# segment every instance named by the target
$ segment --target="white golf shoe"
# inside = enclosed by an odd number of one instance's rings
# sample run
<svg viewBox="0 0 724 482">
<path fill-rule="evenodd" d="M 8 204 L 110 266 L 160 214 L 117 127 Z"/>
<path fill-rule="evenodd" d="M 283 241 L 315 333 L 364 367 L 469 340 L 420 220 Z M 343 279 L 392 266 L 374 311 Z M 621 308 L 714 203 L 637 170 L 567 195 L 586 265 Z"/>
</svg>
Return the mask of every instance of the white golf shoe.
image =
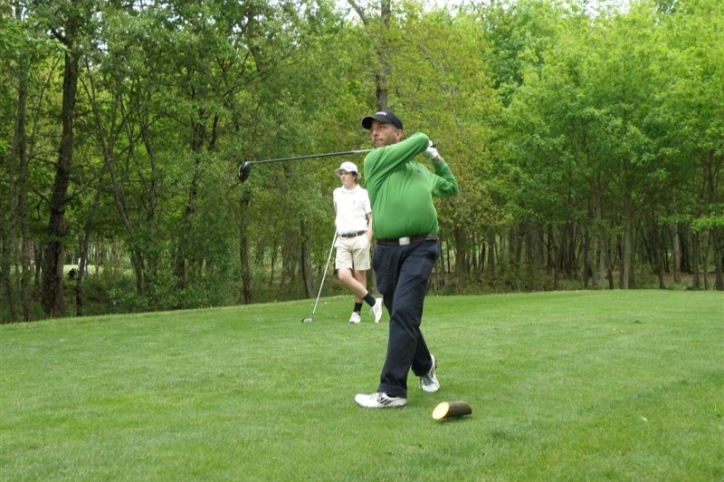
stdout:
<svg viewBox="0 0 724 482">
<path fill-rule="evenodd" d="M 362 407 L 367 408 L 401 408 L 406 406 L 406 398 L 400 397 L 391 397 L 382 392 L 376 392 L 372 394 L 359 394 L 355 396 L 355 402 Z"/>
<path fill-rule="evenodd" d="M 419 381 L 420 387 L 423 390 L 428 393 L 433 393 L 438 391 L 440 387 L 440 384 L 436 377 L 435 373 L 436 365 L 436 359 L 431 353 L 432 366 L 428 373 L 420 377 Z"/>
<path fill-rule="evenodd" d="M 360 313 L 356 312 L 352 312 L 351 316 L 348 323 L 357 324 L 361 322 L 361 318 Z"/>
<path fill-rule="evenodd" d="M 380 299 L 377 299 L 375 305 L 370 309 L 370 313 L 374 316 L 374 319 L 375 323 L 379 323 L 382 317 L 383 309 L 383 302 L 382 298 L 378 298 Z"/>
</svg>

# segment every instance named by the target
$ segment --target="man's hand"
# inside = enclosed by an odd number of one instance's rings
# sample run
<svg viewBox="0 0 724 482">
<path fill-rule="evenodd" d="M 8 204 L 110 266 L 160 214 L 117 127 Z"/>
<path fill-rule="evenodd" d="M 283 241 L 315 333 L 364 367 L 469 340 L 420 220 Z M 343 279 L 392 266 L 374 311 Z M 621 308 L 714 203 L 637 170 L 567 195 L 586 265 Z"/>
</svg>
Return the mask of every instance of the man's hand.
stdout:
<svg viewBox="0 0 724 482">
<path fill-rule="evenodd" d="M 430 139 L 428 148 L 423 152 L 423 155 L 428 159 L 434 162 L 438 162 L 439 160 L 439 154 L 433 142 Z"/>
</svg>

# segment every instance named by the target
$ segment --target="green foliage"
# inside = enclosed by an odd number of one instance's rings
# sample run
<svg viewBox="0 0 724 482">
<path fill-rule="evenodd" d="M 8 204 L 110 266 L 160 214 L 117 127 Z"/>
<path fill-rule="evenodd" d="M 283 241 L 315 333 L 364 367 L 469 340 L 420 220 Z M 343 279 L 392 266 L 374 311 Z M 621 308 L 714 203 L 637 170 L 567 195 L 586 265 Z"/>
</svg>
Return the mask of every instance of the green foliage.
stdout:
<svg viewBox="0 0 724 482">
<path fill-rule="evenodd" d="M 130 271 L 107 287 L 116 305 L 138 310 L 226 305 L 244 299 L 242 278 L 251 271 L 252 301 L 305 297 L 320 278 L 334 228 L 330 193 L 339 184 L 332 172 L 343 158 L 255 166 L 247 183 L 240 185 L 234 175 L 243 161 L 369 148 L 369 135 L 360 127 L 360 118 L 376 108 L 378 88 L 386 93 L 388 106 L 402 116 L 409 133 L 420 129 L 431 137 L 459 180 L 461 195 L 437 202 L 442 237 L 450 251 L 442 276 L 454 279 L 444 289 L 470 292 L 479 289 L 549 289 L 552 282 L 574 284 L 583 270 L 642 272 L 649 264 L 668 271 L 714 264 L 717 287 L 724 282 L 716 261 L 721 259 L 724 149 L 724 64 L 724 13 L 718 0 L 634 1 L 624 9 L 615 2 L 566 2 L 539 0 L 465 3 L 455 8 L 434 8 L 419 1 L 393 1 L 389 26 L 374 2 L 360 2 L 344 16 L 339 1 L 147 2 L 142 5 L 87 0 L 79 2 L 17 2 L 2 12 L 0 35 L 0 114 L 17 121 L 21 85 L 27 85 L 25 143 L 19 141 L 13 121 L 0 126 L 1 185 L 19 188 L 28 210 L 16 213 L 10 198 L 3 200 L 3 222 L 15 228 L 1 243 L 12 256 L 2 267 L 4 280 L 20 266 L 18 245 L 31 258 L 44 250 L 61 128 L 63 59 L 66 52 L 81 55 L 81 69 L 75 121 L 73 164 L 64 213 L 69 232 L 64 248 L 74 260 L 87 234 L 92 250 L 114 251 Z M 58 24 L 75 14 L 81 28 L 75 50 L 69 52 Z M 2 289 L 19 295 L 18 282 Z M 34 298 L 38 287 L 24 286 L 24 291 Z M 648 235 L 659 230 L 664 233 L 656 243 Z M 22 171 L 27 175 L 22 187 L 15 182 Z M 667 228 L 679 226 L 677 242 Z"/>
<path fill-rule="evenodd" d="M 724 207 L 720 206 L 717 214 L 714 214 L 702 216 L 696 219 L 692 223 L 692 229 L 696 232 L 700 231 L 704 231 L 716 228 L 724 228 Z"/>
</svg>

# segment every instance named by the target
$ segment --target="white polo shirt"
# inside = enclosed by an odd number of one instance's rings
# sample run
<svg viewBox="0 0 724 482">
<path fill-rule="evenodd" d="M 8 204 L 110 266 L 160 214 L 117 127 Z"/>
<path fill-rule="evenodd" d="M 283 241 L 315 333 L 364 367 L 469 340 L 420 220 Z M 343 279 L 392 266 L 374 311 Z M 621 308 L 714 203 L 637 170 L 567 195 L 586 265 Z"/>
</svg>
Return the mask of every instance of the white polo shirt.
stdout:
<svg viewBox="0 0 724 482">
<path fill-rule="evenodd" d="M 356 184 L 356 187 L 350 190 L 343 186 L 336 188 L 333 192 L 333 202 L 336 209 L 336 227 L 338 233 L 344 234 L 361 231 L 365 231 L 368 229 L 367 214 L 371 213 L 371 206 L 367 190 Z"/>
</svg>

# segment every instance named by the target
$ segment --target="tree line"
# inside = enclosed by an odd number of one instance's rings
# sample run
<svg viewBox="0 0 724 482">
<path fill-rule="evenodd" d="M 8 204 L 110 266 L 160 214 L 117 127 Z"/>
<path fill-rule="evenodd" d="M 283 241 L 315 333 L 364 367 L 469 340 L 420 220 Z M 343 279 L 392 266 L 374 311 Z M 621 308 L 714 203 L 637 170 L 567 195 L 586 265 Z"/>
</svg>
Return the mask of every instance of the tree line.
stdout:
<svg viewBox="0 0 724 482">
<path fill-rule="evenodd" d="M 634 0 L 629 3 L 544 0 L 472 1 L 449 7 L 430 7 L 425 1 L 301 0 L 110 0 L 11 0 L 0 3 L 0 59 L 1 158 L 0 315 L 5 322 L 84 314 L 204 307 L 315 296 L 334 230 L 331 194 L 338 181 L 332 172 L 342 159 L 298 161 L 255 166 L 245 184 L 237 182 L 237 169 L 243 161 L 371 148 L 359 119 L 377 109 L 392 109 L 404 120 L 406 133 L 422 130 L 432 138 L 460 181 L 461 195 L 438 203 L 443 253 L 430 287 L 440 293 L 581 288 L 614 289 L 679 286 L 724 290 L 724 6 L 717 0 Z"/>
</svg>

